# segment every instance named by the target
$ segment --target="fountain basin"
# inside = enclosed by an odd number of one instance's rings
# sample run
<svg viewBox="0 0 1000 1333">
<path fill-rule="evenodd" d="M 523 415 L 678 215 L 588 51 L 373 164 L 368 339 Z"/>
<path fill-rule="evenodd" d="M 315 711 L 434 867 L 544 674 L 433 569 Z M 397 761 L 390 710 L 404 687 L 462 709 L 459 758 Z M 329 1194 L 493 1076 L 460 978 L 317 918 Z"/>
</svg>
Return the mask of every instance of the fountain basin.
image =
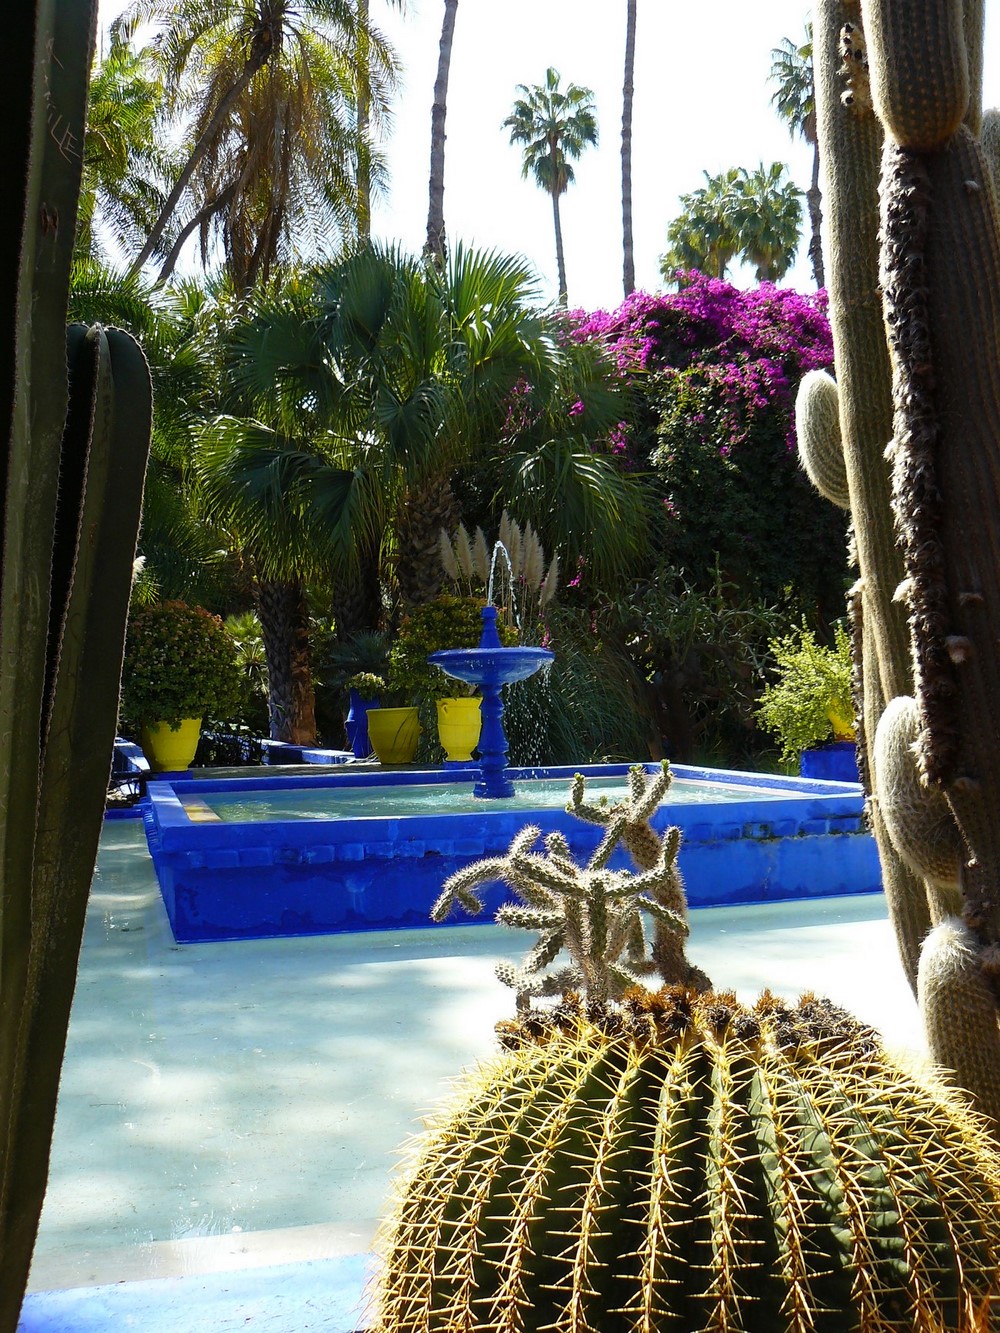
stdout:
<svg viewBox="0 0 1000 1333">
<path fill-rule="evenodd" d="M 478 858 L 503 854 L 515 834 L 528 822 L 565 833 L 576 855 L 588 855 L 598 843 L 601 831 L 556 808 L 524 811 L 505 801 L 473 801 L 471 810 L 430 813 L 396 814 L 392 808 L 402 789 L 425 785 L 467 796 L 469 788 L 453 772 L 408 772 L 150 782 L 143 814 L 147 839 L 174 937 L 180 943 L 230 939 L 275 937 L 429 926 L 429 909 L 447 876 Z M 714 804 L 667 802 L 654 817 L 654 827 L 679 826 L 683 834 L 680 863 L 692 907 L 879 891 L 880 875 L 874 841 L 863 828 L 861 788 L 853 784 L 674 766 L 674 779 L 706 782 L 727 799 Z M 328 813 L 301 818 L 221 818 L 213 803 L 249 799 L 264 787 L 267 793 L 299 792 L 328 804 Z M 594 782 L 621 777 L 623 788 L 628 765 L 597 765 L 510 773 L 516 784 L 536 776 L 559 781 L 567 792 L 573 772 L 581 771 Z M 338 815 L 337 808 L 360 793 L 378 793 L 385 801 L 386 813 Z M 500 883 L 487 887 L 482 921 L 488 921 L 510 893 Z"/>
<path fill-rule="evenodd" d="M 449 676 L 479 686 L 487 682 L 501 686 L 528 678 L 554 659 L 554 653 L 546 649 L 528 646 L 440 650 L 429 655 L 428 661 L 440 667 Z"/>
</svg>

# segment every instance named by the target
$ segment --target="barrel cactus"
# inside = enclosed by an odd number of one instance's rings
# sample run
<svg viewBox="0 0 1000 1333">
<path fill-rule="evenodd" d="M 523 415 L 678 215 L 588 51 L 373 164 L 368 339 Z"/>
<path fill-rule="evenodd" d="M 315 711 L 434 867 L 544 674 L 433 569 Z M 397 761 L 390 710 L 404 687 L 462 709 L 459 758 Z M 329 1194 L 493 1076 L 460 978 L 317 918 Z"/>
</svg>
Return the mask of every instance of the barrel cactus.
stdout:
<svg viewBox="0 0 1000 1333">
<path fill-rule="evenodd" d="M 368 1327 L 375 1333 L 520 1333 L 551 1328 L 577 1333 L 743 1330 L 747 1333 L 971 1333 L 989 1328 L 990 1305 L 1000 1297 L 1000 1163 L 981 1120 L 945 1085 L 919 1081 L 886 1055 L 875 1033 L 829 1002 L 808 994 L 793 1005 L 765 992 L 751 1008 L 728 993 L 675 983 L 654 991 L 631 985 L 614 998 L 615 961 L 601 974 L 592 925 L 609 888 L 599 854 L 577 870 L 559 845 L 532 854 L 525 834 L 506 857 L 481 864 L 479 879 L 504 877 L 528 902 L 557 862 L 563 909 L 541 922 L 518 905 L 507 920 L 559 935 L 572 960 L 562 975 L 597 979 L 596 992 L 570 990 L 545 1002 L 519 1005 L 516 1017 L 497 1026 L 502 1052 L 469 1075 L 420 1140 L 383 1235 L 385 1258 Z M 629 839 L 648 863 L 650 846 L 637 832 L 637 773 L 627 807 L 600 812 L 612 837 L 631 824 Z M 662 886 L 677 848 L 676 829 L 662 836 L 656 870 L 639 869 L 635 901 L 648 900 L 649 881 Z M 469 871 L 453 878 L 440 902 L 476 906 Z M 682 939 L 681 913 L 653 917 Z M 615 902 L 629 903 L 621 871 L 611 887 Z M 579 778 L 570 809 L 586 806 Z M 562 928 L 569 913 L 582 929 Z"/>
</svg>

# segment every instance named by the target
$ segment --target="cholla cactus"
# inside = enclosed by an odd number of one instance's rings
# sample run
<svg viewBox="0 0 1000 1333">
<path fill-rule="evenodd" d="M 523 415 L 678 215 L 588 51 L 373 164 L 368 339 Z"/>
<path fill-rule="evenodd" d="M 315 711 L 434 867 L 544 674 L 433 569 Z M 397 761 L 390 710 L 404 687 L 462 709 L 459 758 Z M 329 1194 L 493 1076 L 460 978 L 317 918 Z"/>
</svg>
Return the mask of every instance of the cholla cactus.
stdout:
<svg viewBox="0 0 1000 1333">
<path fill-rule="evenodd" d="M 666 763 L 649 779 L 641 765 L 629 770 L 629 798 L 622 803 L 591 805 L 585 801 L 585 777 L 576 774 L 567 811 L 605 828 L 605 835 L 585 866 L 576 865 L 564 835 L 552 832 L 544 839 L 544 854 L 533 850 L 542 833 L 529 825 L 516 836 L 506 856 L 478 862 L 450 877 L 432 910 L 433 920 L 442 921 L 456 904 L 476 915 L 484 906 L 473 890 L 480 884 L 500 879 L 515 890 L 522 902 L 499 908 L 497 923 L 538 931 L 539 939 L 519 969 L 502 962 L 496 975 L 516 992 L 518 1012 L 526 1011 L 533 997 L 561 995 L 579 990 L 596 1003 L 618 998 L 643 977 L 657 973 L 665 982 L 683 982 L 703 990 L 711 983 L 687 962 L 683 946 L 688 930 L 683 884 L 676 863 L 681 833 L 672 827 L 660 838 L 648 824 L 672 780 Z M 628 850 L 641 873 L 609 869 L 609 861 L 620 843 Z M 655 924 L 651 948 L 644 929 L 644 915 Z M 554 967 L 564 953 L 569 955 L 569 964 Z"/>
</svg>

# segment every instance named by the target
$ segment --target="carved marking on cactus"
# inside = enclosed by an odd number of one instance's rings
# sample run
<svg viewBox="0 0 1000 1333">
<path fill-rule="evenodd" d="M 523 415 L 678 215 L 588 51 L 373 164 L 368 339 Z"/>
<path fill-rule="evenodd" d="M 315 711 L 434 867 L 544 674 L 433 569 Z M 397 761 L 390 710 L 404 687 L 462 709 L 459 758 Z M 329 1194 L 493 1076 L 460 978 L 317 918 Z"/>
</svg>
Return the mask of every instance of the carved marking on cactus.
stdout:
<svg viewBox="0 0 1000 1333">
<path fill-rule="evenodd" d="M 947 782 L 953 774 L 958 748 L 954 667 L 945 644 L 950 626 L 941 542 L 942 506 L 935 470 L 935 454 L 939 433 L 935 400 L 924 261 L 930 183 L 921 158 L 888 141 L 883 156 L 881 196 L 881 273 L 887 329 L 893 363 L 894 433 L 896 444 L 892 478 L 894 519 L 904 558 L 904 570 L 911 585 L 909 625 L 915 666 L 915 689 L 921 725 L 919 748 L 922 773 L 932 782 Z"/>
<path fill-rule="evenodd" d="M 971 641 L 968 637 L 959 635 L 946 636 L 945 643 L 949 658 L 956 665 L 962 665 L 969 661 L 973 655 L 973 646 Z"/>
</svg>

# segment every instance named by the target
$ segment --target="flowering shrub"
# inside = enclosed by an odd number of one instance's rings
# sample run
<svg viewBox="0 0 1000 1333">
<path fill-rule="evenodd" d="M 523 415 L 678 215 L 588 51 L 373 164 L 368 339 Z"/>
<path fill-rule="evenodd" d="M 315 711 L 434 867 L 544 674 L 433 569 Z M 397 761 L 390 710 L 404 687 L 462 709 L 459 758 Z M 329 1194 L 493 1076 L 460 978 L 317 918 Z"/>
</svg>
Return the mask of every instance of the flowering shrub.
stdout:
<svg viewBox="0 0 1000 1333">
<path fill-rule="evenodd" d="M 843 519 L 814 493 L 797 465 L 793 395 L 805 371 L 832 366 L 833 353 L 824 292 L 809 296 L 764 283 L 747 292 L 699 273 L 689 273 L 681 291 L 657 296 L 634 292 L 616 311 L 568 315 L 568 336 L 575 341 L 600 341 L 622 378 L 644 390 L 648 410 L 635 427 L 618 430 L 608 449 L 630 470 L 653 468 L 659 482 L 662 553 L 702 585 L 719 555 L 726 579 L 777 602 L 791 584 L 805 601 L 838 602 L 845 569 Z"/>
<path fill-rule="evenodd" d="M 135 728 L 154 723 L 168 722 L 175 729 L 183 719 L 209 716 L 223 721 L 239 707 L 242 677 L 237 663 L 237 646 L 219 617 L 177 600 L 142 608 L 131 617 L 127 632 L 122 690 L 122 717 Z"/>
</svg>

